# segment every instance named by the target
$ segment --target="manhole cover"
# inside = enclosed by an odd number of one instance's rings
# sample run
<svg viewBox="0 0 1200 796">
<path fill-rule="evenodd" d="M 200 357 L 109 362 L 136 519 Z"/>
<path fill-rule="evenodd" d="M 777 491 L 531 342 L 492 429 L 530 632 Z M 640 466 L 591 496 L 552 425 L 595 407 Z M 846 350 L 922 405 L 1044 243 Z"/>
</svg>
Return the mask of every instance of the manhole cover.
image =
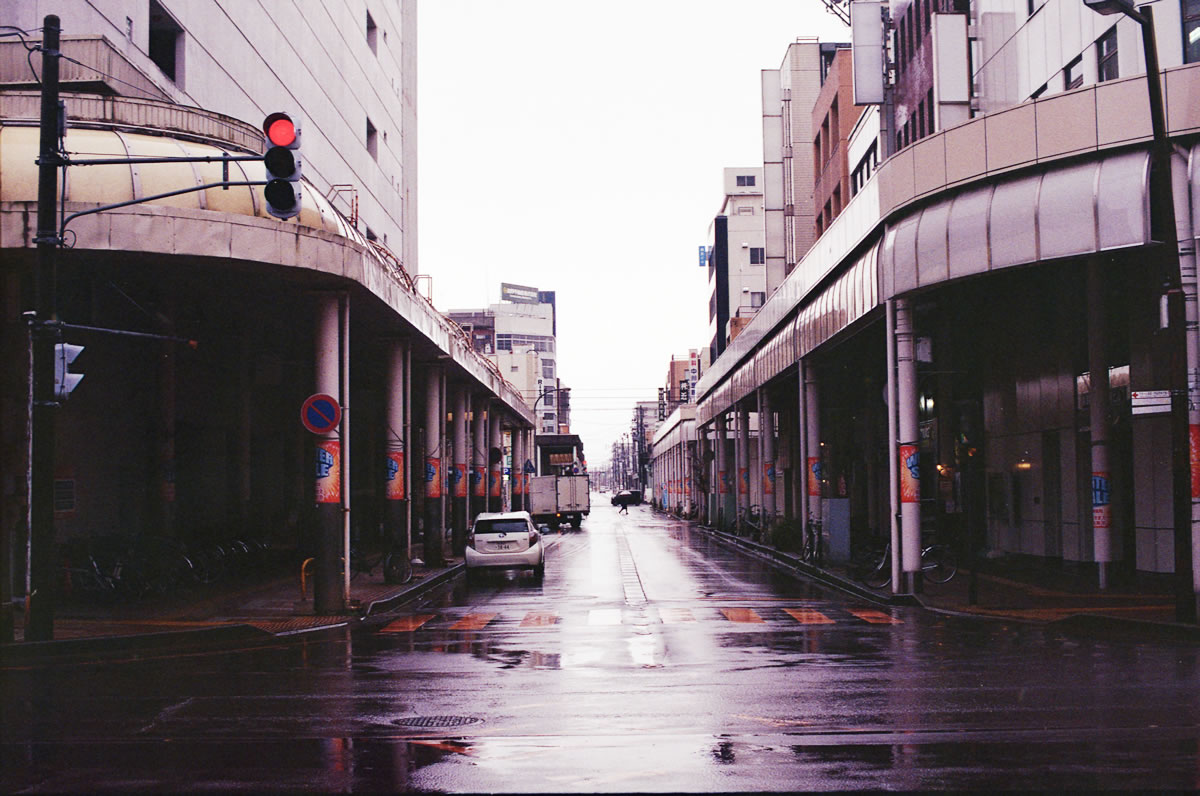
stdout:
<svg viewBox="0 0 1200 796">
<path fill-rule="evenodd" d="M 474 717 L 458 716 L 415 716 L 396 719 L 391 723 L 402 726 L 430 728 L 437 728 L 454 727 L 478 723 L 482 720 Z"/>
</svg>

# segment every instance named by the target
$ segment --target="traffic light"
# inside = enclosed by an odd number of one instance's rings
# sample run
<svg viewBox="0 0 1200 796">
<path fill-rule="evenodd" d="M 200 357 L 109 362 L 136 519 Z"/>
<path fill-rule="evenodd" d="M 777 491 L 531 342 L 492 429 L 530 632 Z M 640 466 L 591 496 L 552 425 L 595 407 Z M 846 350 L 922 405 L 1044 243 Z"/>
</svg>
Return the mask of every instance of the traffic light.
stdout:
<svg viewBox="0 0 1200 796">
<path fill-rule="evenodd" d="M 262 124 L 267 148 L 264 157 L 267 182 L 263 190 L 268 212 L 274 217 L 285 219 L 298 215 L 301 208 L 301 160 L 299 155 L 300 137 L 300 126 L 286 113 L 279 112 L 268 115 Z"/>
<path fill-rule="evenodd" d="M 54 347 L 54 399 L 59 400 L 65 400 L 69 394 L 79 383 L 83 378 L 83 374 L 69 372 L 69 367 L 84 349 L 84 347 L 65 343 L 57 343 Z"/>
</svg>

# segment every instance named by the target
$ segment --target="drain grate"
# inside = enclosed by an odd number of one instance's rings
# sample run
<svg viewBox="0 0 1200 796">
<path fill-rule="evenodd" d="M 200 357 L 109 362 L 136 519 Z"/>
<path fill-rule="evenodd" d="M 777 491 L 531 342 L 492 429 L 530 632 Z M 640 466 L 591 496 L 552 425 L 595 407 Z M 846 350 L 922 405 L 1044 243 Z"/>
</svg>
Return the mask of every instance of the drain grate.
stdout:
<svg viewBox="0 0 1200 796">
<path fill-rule="evenodd" d="M 443 716 L 419 716 L 407 717 L 393 720 L 393 724 L 409 727 L 438 728 L 454 727 L 480 723 L 481 719 L 474 717 L 441 715 Z"/>
</svg>

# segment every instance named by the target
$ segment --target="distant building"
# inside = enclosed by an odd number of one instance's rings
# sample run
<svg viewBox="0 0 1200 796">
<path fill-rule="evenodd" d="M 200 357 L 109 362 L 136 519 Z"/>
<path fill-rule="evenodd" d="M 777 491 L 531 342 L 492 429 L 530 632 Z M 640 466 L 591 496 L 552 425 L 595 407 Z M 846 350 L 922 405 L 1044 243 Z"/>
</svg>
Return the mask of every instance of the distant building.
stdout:
<svg viewBox="0 0 1200 796">
<path fill-rule="evenodd" d="M 566 433 L 569 429 L 569 414 L 562 411 L 565 395 L 557 378 L 556 359 L 556 297 L 554 291 L 540 291 L 536 288 L 504 283 L 501 287 L 501 301 L 481 310 L 453 310 L 446 314 L 470 335 L 475 350 L 486 355 L 496 363 L 502 374 L 536 410 L 539 433 Z"/>
<path fill-rule="evenodd" d="M 724 169 L 724 197 L 720 211 L 711 224 L 707 250 L 709 294 L 709 326 L 711 359 L 718 357 L 732 339 L 764 303 L 768 294 L 765 244 L 764 240 L 763 169 L 756 167 Z M 678 380 L 674 380 L 673 391 L 678 389 Z"/>
<path fill-rule="evenodd" d="M 814 199 L 816 237 L 820 236 L 840 213 L 852 194 L 849 164 L 849 140 L 863 111 L 853 104 L 852 52 L 849 45 L 832 45 L 832 57 L 821 62 L 829 66 L 823 73 L 822 86 L 812 113 L 812 122 L 816 137 L 813 144 L 813 153 L 815 166 Z"/>
</svg>

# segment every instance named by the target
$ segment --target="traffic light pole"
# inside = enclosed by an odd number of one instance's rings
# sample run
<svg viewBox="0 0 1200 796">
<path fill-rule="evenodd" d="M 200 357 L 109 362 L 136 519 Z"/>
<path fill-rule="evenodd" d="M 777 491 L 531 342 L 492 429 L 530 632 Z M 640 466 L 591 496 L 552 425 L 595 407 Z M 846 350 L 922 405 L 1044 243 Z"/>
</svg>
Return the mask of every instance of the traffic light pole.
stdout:
<svg viewBox="0 0 1200 796">
<path fill-rule="evenodd" d="M 56 254 L 59 241 L 56 221 L 59 117 L 59 17 L 47 14 L 43 28 L 38 200 L 36 241 L 38 253 L 34 282 L 35 321 L 29 329 L 32 350 L 31 469 L 29 531 L 27 554 L 25 618 L 25 640 L 30 641 L 52 640 L 55 607 L 53 494 L 55 435 L 55 403 L 53 393 L 55 332 L 40 322 L 54 319 L 56 312 Z"/>
</svg>

